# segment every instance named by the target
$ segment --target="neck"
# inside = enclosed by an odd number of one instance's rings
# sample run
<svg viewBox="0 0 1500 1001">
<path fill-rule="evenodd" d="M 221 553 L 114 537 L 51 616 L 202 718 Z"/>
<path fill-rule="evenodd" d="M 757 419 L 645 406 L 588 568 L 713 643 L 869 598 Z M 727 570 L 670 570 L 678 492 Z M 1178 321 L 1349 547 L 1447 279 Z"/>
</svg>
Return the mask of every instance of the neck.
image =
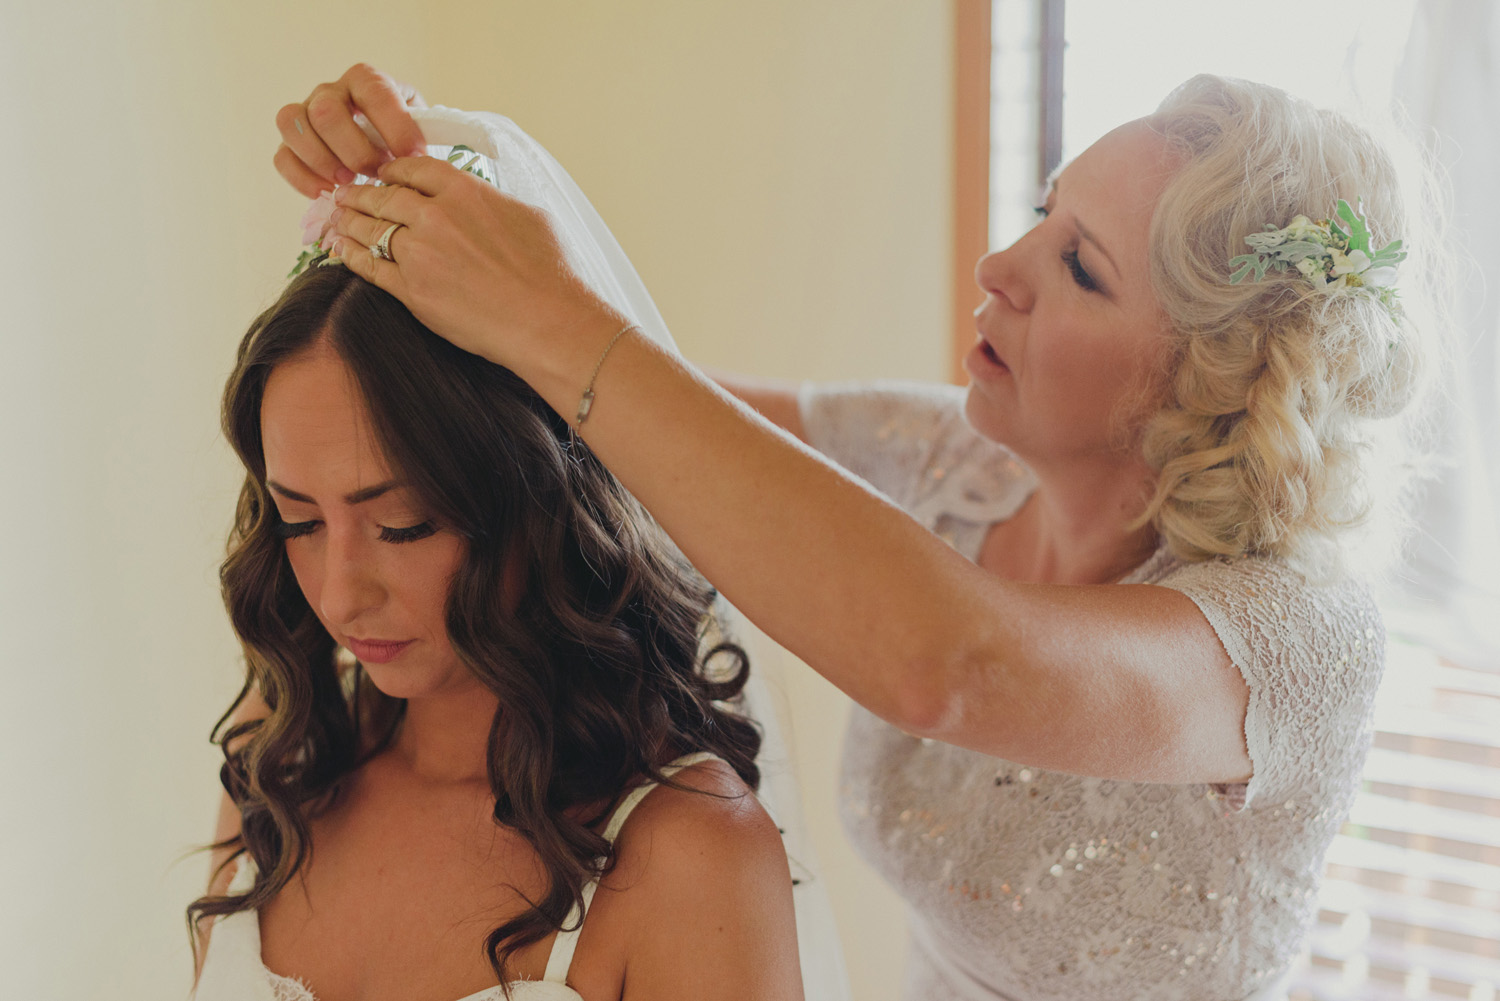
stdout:
<svg viewBox="0 0 1500 1001">
<path fill-rule="evenodd" d="M 1150 524 L 1132 530 L 1129 525 L 1142 511 L 1149 496 L 1150 472 L 1138 458 L 1106 466 L 1096 463 L 1032 468 L 1038 479 L 1038 488 L 1006 526 L 1010 527 L 994 548 L 987 546 L 982 564 L 1009 577 L 1040 583 L 1081 584 L 1110 583 L 1120 579 L 1149 557 L 1159 543 L 1156 531 Z"/>
<path fill-rule="evenodd" d="M 389 754 L 415 777 L 429 783 L 488 783 L 487 753 L 489 732 L 499 701 L 477 682 L 461 691 L 409 699 L 404 719 Z"/>
</svg>

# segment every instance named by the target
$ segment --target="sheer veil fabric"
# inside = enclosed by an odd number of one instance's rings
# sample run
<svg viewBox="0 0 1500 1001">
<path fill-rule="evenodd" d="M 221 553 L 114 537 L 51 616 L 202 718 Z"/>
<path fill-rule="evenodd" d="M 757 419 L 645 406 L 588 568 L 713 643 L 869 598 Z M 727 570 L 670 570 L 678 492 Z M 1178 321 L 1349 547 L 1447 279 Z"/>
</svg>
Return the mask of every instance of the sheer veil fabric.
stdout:
<svg viewBox="0 0 1500 1001">
<path fill-rule="evenodd" d="M 569 262 L 578 275 L 601 297 L 662 346 L 677 350 L 662 316 L 625 252 L 576 183 L 550 153 L 509 119 L 496 113 L 463 111 L 439 106 L 411 111 L 429 145 L 428 154 L 446 159 L 455 146 L 465 146 L 480 155 L 501 192 L 549 212 Z M 762 726 L 765 737 L 759 761 L 763 775 L 759 798 L 782 830 L 794 881 L 793 892 L 805 995 L 808 1001 L 849 1001 L 849 987 L 830 902 L 803 822 L 797 776 L 783 736 L 784 725 L 759 666 L 780 662 L 783 652 L 721 602 L 721 620 L 732 637 L 743 640 L 752 657 L 752 671 L 744 696 L 744 708 Z M 366 126 L 374 142 L 381 140 Z"/>
<path fill-rule="evenodd" d="M 655 341 L 674 350 L 676 346 L 658 309 L 626 254 L 583 192 L 549 152 L 505 116 L 488 112 L 469 112 L 440 106 L 410 110 L 428 143 L 428 154 L 445 160 L 456 146 L 465 146 L 481 156 L 497 188 L 507 195 L 548 211 L 572 269 L 602 298 L 626 316 Z M 366 122 L 361 121 L 374 143 L 385 145 Z"/>
</svg>

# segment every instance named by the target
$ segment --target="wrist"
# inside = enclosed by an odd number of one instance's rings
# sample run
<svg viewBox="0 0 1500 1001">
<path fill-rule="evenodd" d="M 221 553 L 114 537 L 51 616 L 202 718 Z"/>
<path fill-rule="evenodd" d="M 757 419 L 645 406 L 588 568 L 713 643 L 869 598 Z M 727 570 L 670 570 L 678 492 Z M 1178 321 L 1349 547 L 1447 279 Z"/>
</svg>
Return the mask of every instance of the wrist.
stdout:
<svg viewBox="0 0 1500 1001">
<path fill-rule="evenodd" d="M 633 321 L 628 321 L 619 328 L 606 344 L 596 361 L 580 396 L 579 403 L 572 424 L 572 432 L 575 438 L 582 433 L 583 427 L 590 415 L 595 397 L 595 385 L 600 372 L 614 347 L 630 332 L 640 330 Z"/>
<path fill-rule="evenodd" d="M 538 327 L 528 334 L 524 345 L 511 344 L 507 354 L 525 356 L 496 362 L 510 368 L 526 381 L 571 425 L 576 427 L 583 395 L 592 388 L 609 354 L 623 337 L 630 321 L 621 314 L 610 309 L 589 312 L 560 323 Z"/>
</svg>

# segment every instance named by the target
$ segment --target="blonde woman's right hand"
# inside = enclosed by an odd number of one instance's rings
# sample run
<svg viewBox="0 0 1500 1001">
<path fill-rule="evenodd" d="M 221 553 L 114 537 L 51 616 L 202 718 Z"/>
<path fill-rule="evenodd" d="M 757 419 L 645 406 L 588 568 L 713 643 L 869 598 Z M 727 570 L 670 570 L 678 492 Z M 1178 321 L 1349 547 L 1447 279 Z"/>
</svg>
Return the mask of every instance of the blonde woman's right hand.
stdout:
<svg viewBox="0 0 1500 1001">
<path fill-rule="evenodd" d="M 422 135 L 408 110 L 427 106 L 416 89 L 369 65 L 357 63 L 336 81 L 317 85 L 305 101 L 284 106 L 275 117 L 282 141 L 273 159 L 277 170 L 291 186 L 308 198 L 352 180 L 357 173 L 373 177 L 380 166 L 396 156 L 420 155 L 426 151 Z M 367 119 L 389 148 L 383 151 L 373 144 L 355 120 L 356 113 Z"/>
</svg>

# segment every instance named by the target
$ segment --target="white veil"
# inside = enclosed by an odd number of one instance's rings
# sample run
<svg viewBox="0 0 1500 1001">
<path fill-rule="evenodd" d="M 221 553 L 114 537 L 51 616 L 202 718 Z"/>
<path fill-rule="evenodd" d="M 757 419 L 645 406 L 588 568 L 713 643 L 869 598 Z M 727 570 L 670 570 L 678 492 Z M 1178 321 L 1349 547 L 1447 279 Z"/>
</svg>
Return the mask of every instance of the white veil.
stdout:
<svg viewBox="0 0 1500 1001">
<path fill-rule="evenodd" d="M 505 116 L 437 107 L 411 111 L 434 157 L 448 159 L 455 146 L 466 146 L 480 156 L 490 178 L 503 193 L 549 211 L 570 265 L 593 290 L 656 341 L 675 350 L 675 343 L 649 293 L 615 238 L 581 190 L 556 160 L 538 143 Z M 759 760 L 762 776 L 759 798 L 782 830 L 794 881 L 793 892 L 805 995 L 808 1001 L 849 1001 L 849 991 L 842 952 L 825 883 L 813 855 L 802 815 L 799 785 L 783 733 L 783 723 L 761 675 L 754 670 L 757 651 L 774 658 L 755 628 L 736 621 L 735 613 L 727 612 L 725 625 L 730 636 L 751 646 L 752 672 L 745 691 L 745 709 L 763 728 L 764 740 Z"/>
</svg>

